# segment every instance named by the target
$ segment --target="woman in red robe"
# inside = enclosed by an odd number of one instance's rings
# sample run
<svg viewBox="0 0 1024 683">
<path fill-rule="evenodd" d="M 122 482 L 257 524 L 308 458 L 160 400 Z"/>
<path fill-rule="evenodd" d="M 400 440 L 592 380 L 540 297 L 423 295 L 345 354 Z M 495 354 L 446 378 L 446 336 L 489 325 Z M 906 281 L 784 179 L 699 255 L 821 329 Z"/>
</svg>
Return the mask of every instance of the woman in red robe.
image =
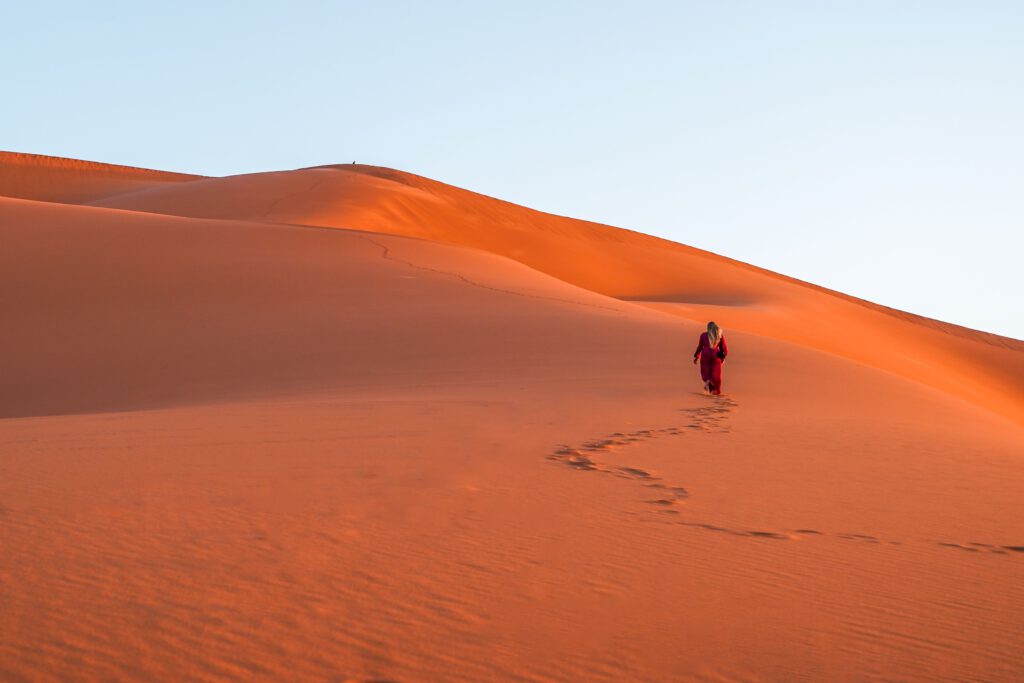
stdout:
<svg viewBox="0 0 1024 683">
<path fill-rule="evenodd" d="M 714 321 L 708 323 L 706 332 L 701 334 L 698 345 L 694 355 L 694 364 L 700 361 L 700 369 L 705 391 L 716 396 L 721 393 L 722 377 L 722 364 L 728 353 L 727 347 L 723 332 Z"/>
</svg>

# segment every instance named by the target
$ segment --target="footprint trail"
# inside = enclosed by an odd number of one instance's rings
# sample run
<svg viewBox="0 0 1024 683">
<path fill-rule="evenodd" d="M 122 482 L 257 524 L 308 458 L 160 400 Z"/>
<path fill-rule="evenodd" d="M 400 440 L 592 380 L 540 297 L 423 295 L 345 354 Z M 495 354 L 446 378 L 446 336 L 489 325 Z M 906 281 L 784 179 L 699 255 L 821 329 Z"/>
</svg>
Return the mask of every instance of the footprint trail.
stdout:
<svg viewBox="0 0 1024 683">
<path fill-rule="evenodd" d="M 612 433 L 586 441 L 578 445 L 560 444 L 548 455 L 548 459 L 581 471 L 591 471 L 631 481 L 651 490 L 653 497 L 646 498 L 645 502 L 656 507 L 662 514 L 679 515 L 678 507 L 691 497 L 689 490 L 680 483 L 668 480 L 654 472 L 633 465 L 621 463 L 620 453 L 655 439 L 666 437 L 680 437 L 690 433 L 722 434 L 731 432 L 730 416 L 739 406 L 731 397 L 701 395 L 708 403 L 699 407 L 680 409 L 685 417 L 683 426 L 671 426 Z M 816 538 L 892 547 L 913 543 L 897 539 L 885 539 L 869 534 L 845 532 L 831 533 L 811 528 L 783 530 L 732 528 L 702 521 L 680 519 L 671 523 L 697 530 L 708 531 L 755 539 L 778 540 L 795 540 Z M 935 547 L 979 554 L 1010 555 L 1024 555 L 1024 545 L 1005 545 L 977 542 L 960 543 L 942 540 L 922 540 L 917 542 Z"/>
</svg>

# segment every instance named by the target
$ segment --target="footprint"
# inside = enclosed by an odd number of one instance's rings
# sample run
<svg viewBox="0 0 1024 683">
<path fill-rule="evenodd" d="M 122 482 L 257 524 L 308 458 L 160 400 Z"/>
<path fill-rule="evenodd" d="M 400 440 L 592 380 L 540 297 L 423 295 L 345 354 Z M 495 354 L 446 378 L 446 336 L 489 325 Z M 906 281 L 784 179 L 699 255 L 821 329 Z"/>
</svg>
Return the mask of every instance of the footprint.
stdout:
<svg viewBox="0 0 1024 683">
<path fill-rule="evenodd" d="M 996 545 L 977 542 L 970 542 L 966 544 L 939 541 L 935 544 L 941 547 L 955 549 L 969 552 L 991 554 L 1005 555 L 1011 552 L 1016 553 L 1024 553 L 1024 546 L 994 546 Z"/>
<path fill-rule="evenodd" d="M 847 540 L 860 541 L 870 543 L 878 543 L 879 539 L 877 537 L 860 534 L 853 534 L 845 533 L 843 534 L 838 534 L 838 537 Z"/>
<path fill-rule="evenodd" d="M 638 468 L 626 466 L 618 466 L 617 470 L 631 477 L 643 479 L 652 479 L 653 475 L 645 470 Z"/>
<path fill-rule="evenodd" d="M 684 522 L 680 522 L 681 525 L 704 529 L 710 531 L 714 531 L 731 533 L 733 532 L 729 529 L 706 523 Z"/>
<path fill-rule="evenodd" d="M 938 545 L 943 547 L 947 547 L 954 548 L 969 552 L 979 552 L 979 548 L 975 547 L 964 546 L 956 543 L 939 542 Z"/>
<path fill-rule="evenodd" d="M 573 468 L 585 470 L 595 470 L 599 469 L 598 464 L 591 458 L 587 455 L 575 449 L 564 447 L 555 451 L 549 458 L 560 461 Z"/>
<path fill-rule="evenodd" d="M 788 535 L 776 532 L 764 531 L 749 531 L 746 535 L 759 538 L 765 538 L 783 540 L 790 540 Z"/>
</svg>

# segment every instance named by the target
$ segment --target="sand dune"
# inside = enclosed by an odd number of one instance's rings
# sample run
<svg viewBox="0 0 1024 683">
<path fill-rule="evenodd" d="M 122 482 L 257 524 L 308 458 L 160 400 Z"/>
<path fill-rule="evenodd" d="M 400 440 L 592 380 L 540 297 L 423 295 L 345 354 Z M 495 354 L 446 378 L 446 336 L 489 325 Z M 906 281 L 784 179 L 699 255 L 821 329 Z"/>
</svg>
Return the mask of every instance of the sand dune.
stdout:
<svg viewBox="0 0 1024 683">
<path fill-rule="evenodd" d="M 207 179 L 154 187 L 95 201 L 98 205 L 185 216 L 240 219 L 367 230 L 471 246 L 515 259 L 535 269 L 584 288 L 621 299 L 656 302 L 656 308 L 694 320 L 729 319 L 730 327 L 798 343 L 884 369 L 962 396 L 1020 422 L 1024 419 L 1024 346 L 1022 342 L 918 317 L 848 297 L 703 251 L 639 233 L 545 214 L 406 173 L 367 166 L 341 166 Z"/>
<path fill-rule="evenodd" d="M 0 157 L 0 305 L 5 323 L 0 342 L 0 680 L 633 681 L 1017 681 L 1024 678 L 1024 483 L 1021 342 L 892 311 L 692 248 L 628 231 L 547 215 L 394 170 L 345 166 L 208 179 L 22 155 Z M 702 396 L 689 355 L 708 316 L 723 322 L 732 348 L 723 398 Z"/>
<path fill-rule="evenodd" d="M 24 293 L 7 304 L 9 319 L 18 322 L 0 342 L 0 356 L 19 361 L 4 370 L 6 379 L 0 391 L 0 417 L 119 410 L 284 393 L 367 383 L 375 385 L 484 374 L 496 380 L 526 373 L 556 374 L 585 371 L 594 360 L 586 357 L 588 347 L 647 346 L 650 329 L 676 329 L 651 311 L 577 288 L 511 261 L 477 250 L 373 233 L 297 228 L 231 221 L 194 220 L 0 198 L 0 221 L 5 227 L 5 250 L 0 256 L 0 280 L 5 291 Z M 636 329 L 606 325 L 608 317 L 637 322 Z M 539 355 L 557 354 L 543 366 L 535 366 Z"/>
</svg>

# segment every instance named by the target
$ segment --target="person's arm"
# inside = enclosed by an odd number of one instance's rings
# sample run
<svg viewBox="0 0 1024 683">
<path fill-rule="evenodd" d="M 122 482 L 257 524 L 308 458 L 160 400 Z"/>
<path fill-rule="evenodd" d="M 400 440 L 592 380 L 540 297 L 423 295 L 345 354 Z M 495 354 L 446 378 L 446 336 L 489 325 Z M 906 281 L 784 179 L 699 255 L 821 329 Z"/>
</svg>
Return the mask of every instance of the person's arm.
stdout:
<svg viewBox="0 0 1024 683">
<path fill-rule="evenodd" d="M 696 363 L 699 356 L 703 347 L 704 341 L 704 337 L 702 334 L 699 339 L 698 344 L 693 357 L 693 362 Z"/>
<path fill-rule="evenodd" d="M 720 340 L 719 345 L 719 350 L 718 355 L 721 360 L 724 360 L 728 354 L 728 350 L 726 342 L 724 335 Z"/>
</svg>

